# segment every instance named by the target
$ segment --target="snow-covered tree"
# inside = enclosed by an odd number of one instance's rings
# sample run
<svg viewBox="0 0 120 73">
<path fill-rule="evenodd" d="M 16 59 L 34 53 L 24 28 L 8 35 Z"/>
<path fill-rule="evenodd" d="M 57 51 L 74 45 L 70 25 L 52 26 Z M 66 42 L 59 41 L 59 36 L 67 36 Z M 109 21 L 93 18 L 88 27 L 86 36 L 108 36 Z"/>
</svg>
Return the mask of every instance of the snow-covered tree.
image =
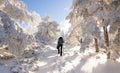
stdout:
<svg viewBox="0 0 120 73">
<path fill-rule="evenodd" d="M 49 21 L 49 16 L 45 16 L 47 17 L 43 18 L 42 22 L 38 25 L 38 32 L 34 35 L 36 35 L 36 39 L 38 39 L 38 41 L 43 41 L 45 43 L 56 41 L 55 40 L 57 36 L 58 31 L 59 33 L 58 27 L 58 23 L 54 21 Z"/>
<path fill-rule="evenodd" d="M 33 34 L 36 30 L 37 31 L 36 27 L 38 23 L 39 24 L 41 21 L 41 19 L 39 15 L 35 12 L 30 12 L 26 9 L 25 5 L 22 1 L 18 0 L 0 0 L 0 36 L 1 34 L 0 39 L 0 46 L 7 45 L 10 52 L 18 56 L 22 55 L 24 52 L 25 48 L 29 47 L 27 46 L 35 42 L 35 40 Z M 22 24 L 27 24 L 28 26 L 26 30 L 26 31 L 24 31 L 23 28 L 22 29 L 20 25 Z M 32 32 L 29 30 L 27 30 L 28 28 L 31 29 L 30 27 L 33 26 L 34 31 L 33 29 Z M 27 31 L 29 31 L 30 32 L 26 32 Z"/>
<path fill-rule="evenodd" d="M 70 19 L 70 23 L 72 24 L 70 29 L 71 35 L 70 33 L 70 38 L 74 38 L 73 42 L 74 41 L 77 41 L 76 37 L 78 37 L 82 39 L 81 48 L 81 49 L 85 50 L 85 47 L 89 45 L 91 42 L 92 44 L 93 39 L 96 38 L 97 38 L 99 46 L 100 47 L 105 48 L 106 46 L 104 40 L 107 40 L 103 37 L 105 36 L 104 33 L 105 32 L 103 28 L 107 29 L 108 35 L 108 41 L 110 42 L 108 47 L 109 47 L 114 44 L 116 44 L 112 41 L 114 41 L 116 36 L 118 36 L 114 33 L 119 29 L 120 25 L 119 19 L 120 17 L 120 1 L 118 0 L 73 0 L 73 4 L 72 5 L 70 14 L 67 17 L 67 19 Z M 76 44 L 75 42 L 74 44 Z"/>
<path fill-rule="evenodd" d="M 4 44 L 5 45 L 7 45 L 10 52 L 18 56 L 19 54 L 19 56 L 23 54 L 24 53 L 24 49 L 26 48 L 28 44 L 29 44 L 31 43 L 27 41 L 30 40 L 29 35 L 25 33 L 24 32 L 22 29 L 21 27 L 20 29 L 20 26 L 12 20 L 10 18 L 7 14 L 1 11 L 0 12 L 0 20 L 1 18 L 0 23 L 0 27 L 1 25 L 0 30 L 1 30 L 0 33 L 1 31 L 0 35 L 3 35 L 1 36 L 0 37 L 1 39 L 0 40 L 2 45 L 1 46 Z"/>
<path fill-rule="evenodd" d="M 36 26 L 41 22 L 41 18 L 39 14 L 35 12 L 36 11 L 30 12 L 28 11 L 24 2 L 19 0 L 0 0 L 1 4 L 0 5 L 0 10 L 1 10 L 9 15 L 14 21 L 18 23 L 19 22 L 21 24 L 26 24 L 27 25 L 27 29 L 26 30 L 31 34 L 35 33 L 37 31 Z M 29 30 L 32 28 L 34 30 Z"/>
</svg>

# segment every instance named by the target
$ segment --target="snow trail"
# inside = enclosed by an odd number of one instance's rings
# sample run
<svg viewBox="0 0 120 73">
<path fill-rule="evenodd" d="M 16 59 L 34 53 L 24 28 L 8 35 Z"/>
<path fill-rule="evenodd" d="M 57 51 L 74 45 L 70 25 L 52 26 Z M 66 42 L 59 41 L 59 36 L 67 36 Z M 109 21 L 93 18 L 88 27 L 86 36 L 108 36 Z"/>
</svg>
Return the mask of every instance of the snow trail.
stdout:
<svg viewBox="0 0 120 73">
<path fill-rule="evenodd" d="M 7 65 L 0 65 L 0 70 L 3 69 L 4 69 L 3 73 L 10 73 L 12 69 L 13 70 L 17 70 L 22 72 L 19 73 L 111 73 L 115 72 L 113 73 L 118 73 L 120 72 L 119 67 L 120 69 L 120 63 L 116 61 L 110 60 L 105 59 L 107 58 L 105 53 L 99 52 L 101 53 L 96 53 L 92 51 L 90 50 L 92 49 L 88 49 L 84 52 L 86 53 L 80 53 L 79 50 L 80 46 L 71 48 L 67 49 L 69 48 L 64 48 L 63 51 L 63 56 L 58 55 L 57 53 L 57 49 L 49 45 L 46 45 L 44 49 L 43 47 L 43 50 L 38 49 L 37 52 L 37 54 L 35 54 L 32 56 L 28 58 L 24 58 L 19 60 L 19 66 L 18 64 L 14 64 L 15 60 L 12 61 L 14 61 L 13 64 L 7 63 L 5 64 Z"/>
</svg>

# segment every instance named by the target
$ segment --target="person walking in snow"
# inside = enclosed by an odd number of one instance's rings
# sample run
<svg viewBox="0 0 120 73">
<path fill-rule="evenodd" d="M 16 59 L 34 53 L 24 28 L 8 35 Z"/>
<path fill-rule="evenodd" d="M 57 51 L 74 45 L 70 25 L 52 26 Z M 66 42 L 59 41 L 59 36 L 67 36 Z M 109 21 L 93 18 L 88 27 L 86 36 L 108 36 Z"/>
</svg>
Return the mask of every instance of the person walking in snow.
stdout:
<svg viewBox="0 0 120 73">
<path fill-rule="evenodd" d="M 57 44 L 58 54 L 60 54 L 61 57 L 62 55 L 62 50 L 64 41 L 62 37 L 59 37 Z"/>
</svg>

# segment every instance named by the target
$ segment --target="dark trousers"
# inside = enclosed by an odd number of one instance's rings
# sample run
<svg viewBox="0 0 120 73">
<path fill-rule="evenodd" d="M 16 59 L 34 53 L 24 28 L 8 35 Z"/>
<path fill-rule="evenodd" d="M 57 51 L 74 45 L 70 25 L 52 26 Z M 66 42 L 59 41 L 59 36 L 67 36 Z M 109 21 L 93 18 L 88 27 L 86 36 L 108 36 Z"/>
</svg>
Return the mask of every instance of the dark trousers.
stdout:
<svg viewBox="0 0 120 73">
<path fill-rule="evenodd" d="M 61 57 L 62 56 L 62 52 L 63 44 L 59 44 L 57 47 L 58 51 L 58 55 L 59 53 Z"/>
</svg>

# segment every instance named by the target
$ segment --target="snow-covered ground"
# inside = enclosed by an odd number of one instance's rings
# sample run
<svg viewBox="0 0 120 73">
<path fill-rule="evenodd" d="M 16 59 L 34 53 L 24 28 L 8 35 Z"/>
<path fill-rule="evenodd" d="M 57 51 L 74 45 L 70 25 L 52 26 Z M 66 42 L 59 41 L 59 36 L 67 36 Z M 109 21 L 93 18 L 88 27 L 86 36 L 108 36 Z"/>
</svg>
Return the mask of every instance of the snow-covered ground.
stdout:
<svg viewBox="0 0 120 73">
<path fill-rule="evenodd" d="M 79 50 L 80 47 L 79 46 L 71 48 L 68 48 L 64 47 L 63 51 L 63 56 L 59 56 L 57 53 L 57 49 L 49 45 L 46 45 L 44 49 L 36 49 L 34 53 L 30 56 L 28 56 L 25 58 L 14 59 L 7 61 L 0 61 L 0 73 L 10 73 L 19 71 L 19 73 L 120 73 L 120 63 L 116 61 L 112 60 L 107 60 L 106 54 L 102 52 L 98 53 L 93 52 L 93 50 L 88 49 L 84 52 L 86 53 L 80 53 Z"/>
</svg>

